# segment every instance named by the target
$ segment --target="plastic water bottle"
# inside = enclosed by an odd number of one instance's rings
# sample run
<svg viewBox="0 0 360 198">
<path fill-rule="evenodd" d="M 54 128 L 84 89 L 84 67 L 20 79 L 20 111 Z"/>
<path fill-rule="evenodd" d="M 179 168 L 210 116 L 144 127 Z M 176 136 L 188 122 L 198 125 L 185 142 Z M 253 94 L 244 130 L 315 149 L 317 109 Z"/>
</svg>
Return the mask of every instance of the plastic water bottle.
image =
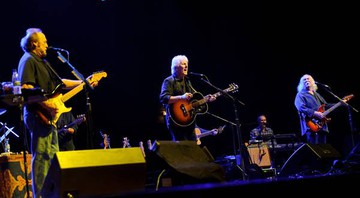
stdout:
<svg viewBox="0 0 360 198">
<path fill-rule="evenodd" d="M 11 151 L 10 152 L 10 147 L 9 138 L 5 138 L 4 141 L 5 145 L 4 143 L 4 147 L 5 153 L 10 153 Z"/>
<path fill-rule="evenodd" d="M 12 72 L 12 76 L 13 90 L 13 94 L 21 94 L 21 85 L 19 77 L 17 70 L 18 69 L 13 69 Z"/>
</svg>

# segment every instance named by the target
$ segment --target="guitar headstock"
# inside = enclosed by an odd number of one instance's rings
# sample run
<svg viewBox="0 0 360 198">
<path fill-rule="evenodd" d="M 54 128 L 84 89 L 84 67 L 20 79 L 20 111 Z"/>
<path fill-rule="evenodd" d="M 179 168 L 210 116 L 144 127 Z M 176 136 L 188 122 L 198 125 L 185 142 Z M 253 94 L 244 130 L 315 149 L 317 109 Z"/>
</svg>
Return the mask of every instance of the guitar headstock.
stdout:
<svg viewBox="0 0 360 198">
<path fill-rule="evenodd" d="M 77 117 L 75 121 L 76 124 L 80 124 L 82 122 L 86 121 L 86 115 L 84 114 L 80 114 L 82 115 L 77 115 Z"/>
<path fill-rule="evenodd" d="M 355 95 L 351 94 L 349 95 L 348 95 L 344 97 L 343 96 L 343 100 L 345 100 L 345 102 L 346 102 L 353 98 L 354 96 Z"/>
<path fill-rule="evenodd" d="M 234 92 L 238 91 L 238 85 L 234 83 L 230 83 L 232 84 L 229 84 L 229 88 L 228 88 L 224 91 L 229 92 L 235 93 Z"/>
<path fill-rule="evenodd" d="M 95 72 L 87 78 L 88 83 L 90 83 L 93 87 L 92 83 L 93 84 L 95 81 L 97 85 L 97 81 L 98 82 L 103 78 L 107 77 L 107 73 L 103 71 L 99 72 L 101 71 L 97 72 Z"/>
<path fill-rule="evenodd" d="M 94 72 L 90 77 L 91 80 L 99 80 L 103 78 L 107 77 L 107 73 L 103 71 L 97 71 L 99 72 Z"/>
</svg>

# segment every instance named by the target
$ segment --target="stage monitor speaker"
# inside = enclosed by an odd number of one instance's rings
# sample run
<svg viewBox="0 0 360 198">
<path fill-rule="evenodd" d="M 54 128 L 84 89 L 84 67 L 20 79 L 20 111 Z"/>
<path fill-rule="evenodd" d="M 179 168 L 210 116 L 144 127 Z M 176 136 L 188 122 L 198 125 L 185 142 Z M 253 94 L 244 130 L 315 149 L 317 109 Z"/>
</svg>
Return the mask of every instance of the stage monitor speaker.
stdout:
<svg viewBox="0 0 360 198">
<path fill-rule="evenodd" d="M 213 158 L 209 151 L 197 145 L 195 141 L 157 141 L 154 149 L 157 155 L 169 166 L 179 173 L 180 173 L 194 179 L 193 183 L 200 183 L 205 181 L 220 182 L 225 181 L 225 173 L 224 169 L 220 165 L 215 163 Z"/>
<path fill-rule="evenodd" d="M 283 165 L 278 175 L 279 177 L 288 176 L 302 176 L 316 174 L 321 174 L 325 173 L 330 170 L 334 160 L 338 159 L 342 156 L 338 151 L 329 144 L 303 144 L 296 150 L 294 152 Z"/>
<path fill-rule="evenodd" d="M 45 197 L 59 198 L 68 197 L 81 197 L 104 196 L 120 195 L 134 191 L 141 191 L 145 189 L 146 173 L 146 165 L 144 156 L 139 146 L 129 148 L 103 149 L 68 151 L 57 152 L 50 167 L 49 173 L 45 180 L 44 186 L 42 192 Z"/>
</svg>

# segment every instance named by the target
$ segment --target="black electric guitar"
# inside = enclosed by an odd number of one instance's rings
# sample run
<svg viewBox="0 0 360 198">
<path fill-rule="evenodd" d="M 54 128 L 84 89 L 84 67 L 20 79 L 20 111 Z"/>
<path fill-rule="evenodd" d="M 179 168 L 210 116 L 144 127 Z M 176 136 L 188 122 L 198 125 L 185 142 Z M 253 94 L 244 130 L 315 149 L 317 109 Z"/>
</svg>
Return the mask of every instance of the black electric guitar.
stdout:
<svg viewBox="0 0 360 198">
<path fill-rule="evenodd" d="M 194 121 L 196 117 L 197 114 L 205 114 L 208 110 L 208 105 L 207 103 L 209 99 L 209 97 L 204 97 L 201 93 L 197 92 L 195 92 L 190 100 L 186 100 L 186 99 L 179 100 L 169 105 L 167 109 L 167 113 L 169 114 L 172 121 L 179 126 L 187 126 L 191 125 Z M 238 85 L 234 84 L 230 84 L 229 88 L 228 88 L 222 91 L 224 92 L 233 92 L 237 91 L 238 87 Z M 222 92 L 218 92 L 214 94 L 212 94 L 213 97 L 217 97 L 222 95 Z"/>
<path fill-rule="evenodd" d="M 86 121 L 86 117 L 85 114 L 80 114 L 82 115 L 78 115 L 76 119 L 72 122 L 71 123 L 64 126 L 60 129 L 58 131 L 59 135 L 61 133 L 66 133 L 68 128 L 70 128 L 75 125 L 77 125 L 81 123 Z"/>
<path fill-rule="evenodd" d="M 325 104 L 321 105 L 318 109 L 318 111 L 322 112 L 325 117 L 326 118 L 321 119 L 315 118 L 317 117 L 310 118 L 306 118 L 306 123 L 309 128 L 310 128 L 311 132 L 317 132 L 323 127 L 325 123 L 331 120 L 331 119 L 326 117 L 328 114 L 340 106 L 345 102 L 341 101 L 340 101 L 327 110 L 325 112 Z M 352 94 L 347 96 L 346 96 L 342 99 L 346 101 L 346 102 L 355 96 Z"/>
</svg>

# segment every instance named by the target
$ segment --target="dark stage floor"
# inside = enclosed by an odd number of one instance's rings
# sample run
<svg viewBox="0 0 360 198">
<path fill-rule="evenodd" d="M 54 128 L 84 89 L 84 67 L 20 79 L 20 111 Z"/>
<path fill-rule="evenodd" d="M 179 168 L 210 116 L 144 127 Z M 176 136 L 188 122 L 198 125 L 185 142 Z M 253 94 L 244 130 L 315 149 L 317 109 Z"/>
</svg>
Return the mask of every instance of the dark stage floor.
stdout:
<svg viewBox="0 0 360 198">
<path fill-rule="evenodd" d="M 129 193 L 117 196 L 108 196 L 111 197 L 160 197 L 169 197 L 173 196 L 182 197 L 197 197 L 195 198 L 204 197 L 210 197 L 226 195 L 241 196 L 271 196 L 282 197 L 310 195 L 314 193 L 322 193 L 326 194 L 337 193 L 337 194 L 341 193 L 342 196 L 358 194 L 358 184 L 354 181 L 359 181 L 360 177 L 360 173 L 347 174 L 319 175 L 307 176 L 295 178 L 258 179 L 246 180 L 237 180 L 218 183 L 207 183 L 186 185 L 169 187 L 162 187 L 156 190 L 154 189 L 148 189 L 144 191 Z"/>
</svg>

